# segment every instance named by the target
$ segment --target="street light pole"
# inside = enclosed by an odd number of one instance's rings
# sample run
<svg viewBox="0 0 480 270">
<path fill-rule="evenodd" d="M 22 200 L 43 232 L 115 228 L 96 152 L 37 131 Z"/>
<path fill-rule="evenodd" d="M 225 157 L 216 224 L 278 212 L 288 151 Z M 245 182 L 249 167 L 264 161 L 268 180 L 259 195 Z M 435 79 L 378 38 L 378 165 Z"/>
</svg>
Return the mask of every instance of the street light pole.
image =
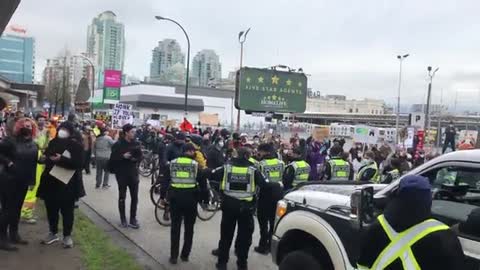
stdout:
<svg viewBox="0 0 480 270">
<path fill-rule="evenodd" d="M 399 80 L 398 84 L 397 103 L 396 122 L 396 139 L 395 144 L 398 145 L 399 141 L 399 128 L 400 108 L 400 96 L 401 92 L 402 72 L 402 66 L 403 60 L 409 56 L 409 54 L 404 54 L 406 55 L 399 55 L 398 54 L 397 59 L 399 59 Z"/>
<path fill-rule="evenodd" d="M 243 31 L 239 32 L 239 37 L 238 35 L 240 46 L 240 70 L 243 66 L 243 56 L 244 48 L 243 46 L 246 40 L 247 34 L 249 33 L 250 29 L 249 27 L 246 31 Z M 240 129 L 240 109 L 238 109 L 237 112 L 237 118 L 236 129 L 239 133 Z M 240 72 L 239 71 L 239 76 L 240 74 Z M 233 106 L 232 109 L 233 111 Z M 233 126 L 233 123 L 232 124 Z"/>
<path fill-rule="evenodd" d="M 428 85 L 427 100 L 425 115 L 425 130 L 426 130 L 425 134 L 425 138 L 428 138 L 428 134 L 430 122 L 430 114 L 429 116 L 430 110 L 431 90 L 432 86 L 433 78 L 435 75 L 435 73 L 439 70 L 438 66 L 432 73 L 432 67 L 428 65 L 427 69 L 430 80 Z"/>
<path fill-rule="evenodd" d="M 156 16 L 154 17 L 158 20 L 164 20 L 172 22 L 181 28 L 186 38 L 187 42 L 187 60 L 186 75 L 185 90 L 184 111 L 184 117 L 186 118 L 188 114 L 188 93 L 189 81 L 190 51 L 190 40 L 188 35 L 184 28 L 177 22 L 175 20 L 168 18 L 160 16 Z"/>
</svg>

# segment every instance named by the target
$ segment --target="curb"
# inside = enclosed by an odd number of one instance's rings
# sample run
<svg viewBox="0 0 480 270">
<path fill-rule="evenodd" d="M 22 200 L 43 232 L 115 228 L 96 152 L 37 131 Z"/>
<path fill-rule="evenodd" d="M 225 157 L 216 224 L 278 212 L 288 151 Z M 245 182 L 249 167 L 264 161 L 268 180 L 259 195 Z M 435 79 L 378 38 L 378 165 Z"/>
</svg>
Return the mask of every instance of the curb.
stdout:
<svg viewBox="0 0 480 270">
<path fill-rule="evenodd" d="M 79 200 L 79 208 L 91 221 L 105 232 L 105 234 L 109 236 L 113 243 L 121 247 L 129 254 L 146 270 L 154 270 L 160 269 L 165 270 L 169 269 L 167 267 L 152 256 L 147 252 L 140 246 L 133 241 L 125 234 L 120 230 L 118 229 L 110 222 L 101 215 L 92 207 L 82 200 Z"/>
</svg>

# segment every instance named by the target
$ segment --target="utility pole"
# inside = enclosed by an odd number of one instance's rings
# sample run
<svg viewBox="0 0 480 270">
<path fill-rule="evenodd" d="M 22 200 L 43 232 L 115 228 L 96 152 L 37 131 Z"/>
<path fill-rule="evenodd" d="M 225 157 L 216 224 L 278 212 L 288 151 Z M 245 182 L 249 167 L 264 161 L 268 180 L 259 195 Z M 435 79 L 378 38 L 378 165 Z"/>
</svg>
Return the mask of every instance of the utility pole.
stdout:
<svg viewBox="0 0 480 270">
<path fill-rule="evenodd" d="M 425 138 L 428 138 L 428 133 L 430 126 L 430 114 L 429 116 L 430 110 L 431 88 L 432 88 L 433 76 L 434 78 L 435 74 L 439 69 L 438 66 L 432 73 L 432 68 L 433 67 L 429 66 L 427 68 L 429 78 L 430 78 L 428 86 L 427 99 L 426 109 L 425 114 L 425 128 L 426 132 L 425 133 Z"/>
<path fill-rule="evenodd" d="M 402 66 L 403 60 L 409 56 L 409 54 L 404 54 L 406 55 L 399 55 L 398 54 L 397 59 L 399 59 L 400 64 L 399 71 L 399 79 L 398 88 L 397 103 L 396 122 L 396 137 L 395 144 L 398 145 L 399 141 L 399 128 L 400 108 L 400 96 L 401 92 L 402 72 Z"/>
</svg>

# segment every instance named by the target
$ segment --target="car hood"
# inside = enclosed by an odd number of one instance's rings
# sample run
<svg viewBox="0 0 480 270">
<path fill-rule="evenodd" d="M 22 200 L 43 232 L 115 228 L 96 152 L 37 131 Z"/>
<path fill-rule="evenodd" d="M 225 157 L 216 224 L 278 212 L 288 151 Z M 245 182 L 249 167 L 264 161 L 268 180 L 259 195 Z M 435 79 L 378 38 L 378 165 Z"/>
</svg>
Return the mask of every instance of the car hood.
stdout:
<svg viewBox="0 0 480 270">
<path fill-rule="evenodd" d="M 307 185 L 287 194 L 284 199 L 298 203 L 322 209 L 326 209 L 331 206 L 335 205 L 344 206 L 350 206 L 350 197 L 353 192 L 367 186 L 373 186 L 376 193 L 388 185 L 383 184 L 351 185 L 314 184 L 316 185 Z"/>
</svg>

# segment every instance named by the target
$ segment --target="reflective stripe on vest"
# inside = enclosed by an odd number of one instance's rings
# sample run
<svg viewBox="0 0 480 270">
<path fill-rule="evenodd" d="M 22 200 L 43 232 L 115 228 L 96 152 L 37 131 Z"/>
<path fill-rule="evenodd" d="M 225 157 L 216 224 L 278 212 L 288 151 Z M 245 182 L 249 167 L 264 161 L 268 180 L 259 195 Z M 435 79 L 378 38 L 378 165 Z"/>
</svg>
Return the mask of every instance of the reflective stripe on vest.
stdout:
<svg viewBox="0 0 480 270">
<path fill-rule="evenodd" d="M 283 173 L 285 165 L 283 162 L 275 158 L 273 159 L 262 160 L 259 164 L 262 172 L 267 178 L 269 181 L 274 182 L 278 182 L 282 181 Z"/>
<path fill-rule="evenodd" d="M 344 160 L 338 158 L 334 158 L 328 161 L 330 165 L 331 169 L 331 179 L 329 180 L 337 180 L 344 181 L 349 180 L 350 174 L 350 164 Z"/>
<path fill-rule="evenodd" d="M 256 170 L 253 166 L 245 167 L 239 167 L 228 164 L 224 166 L 224 174 L 220 188 L 224 193 L 226 195 L 239 200 L 252 201 L 256 193 L 255 178 L 255 170 Z M 244 185 L 246 188 L 240 189 L 236 188 L 233 184 L 237 184 Z"/>
<path fill-rule="evenodd" d="M 429 219 L 410 228 L 400 233 L 396 232 L 391 226 L 385 218 L 383 214 L 378 217 L 379 222 L 386 233 L 391 242 L 384 248 L 375 261 L 370 269 L 373 270 L 379 270 L 384 269 L 397 259 L 402 260 L 403 269 L 408 270 L 419 270 L 421 269 L 412 251 L 411 247 L 417 242 L 426 236 L 434 232 L 449 229 L 448 226 L 434 219 Z"/>
<path fill-rule="evenodd" d="M 197 186 L 197 180 L 196 180 L 198 168 L 198 163 L 192 159 L 184 157 L 181 157 L 174 160 L 170 163 L 171 185 L 172 187 L 181 189 L 194 188 Z"/>
<path fill-rule="evenodd" d="M 373 162 L 369 164 L 362 167 L 359 171 L 356 177 L 356 180 L 359 181 L 361 177 L 365 172 L 368 169 L 373 169 L 375 170 L 375 174 L 374 175 L 369 181 L 376 183 L 380 182 L 379 181 L 379 179 L 378 168 L 376 162 Z"/>
<path fill-rule="evenodd" d="M 302 160 L 303 161 L 294 161 L 289 164 L 289 166 L 292 166 L 294 170 L 294 179 L 292 185 L 295 186 L 299 184 L 300 183 L 308 181 L 308 179 L 310 172 L 310 168 L 309 164 Z"/>
</svg>

